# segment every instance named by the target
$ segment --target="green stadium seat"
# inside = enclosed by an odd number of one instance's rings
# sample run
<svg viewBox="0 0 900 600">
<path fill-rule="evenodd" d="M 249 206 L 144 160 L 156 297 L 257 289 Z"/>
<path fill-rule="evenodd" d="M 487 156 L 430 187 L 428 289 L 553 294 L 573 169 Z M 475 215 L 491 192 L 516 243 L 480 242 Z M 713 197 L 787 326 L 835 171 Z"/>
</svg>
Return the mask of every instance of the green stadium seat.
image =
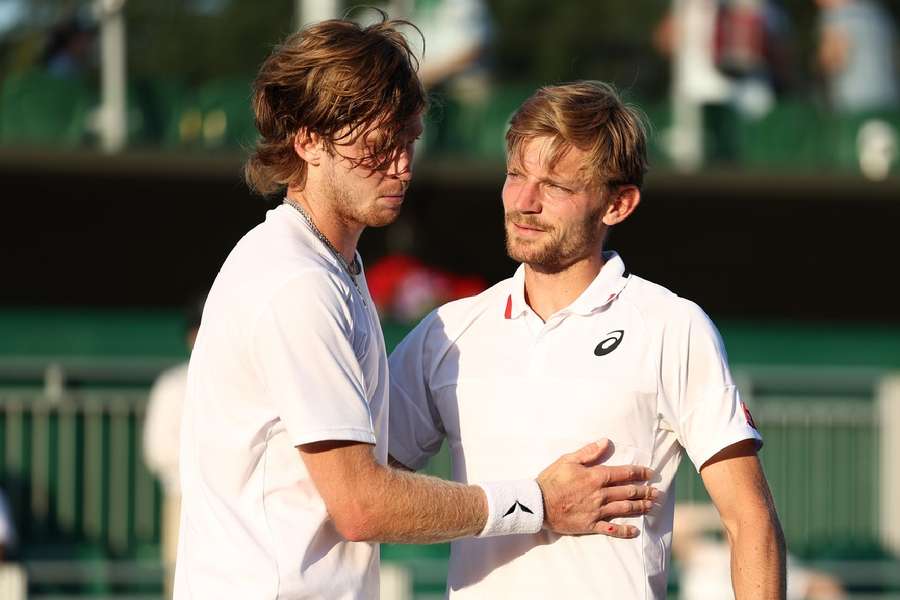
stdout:
<svg viewBox="0 0 900 600">
<path fill-rule="evenodd" d="M 130 84 L 128 93 L 129 113 L 129 142 L 134 145 L 153 146 L 169 149 L 179 146 L 181 142 L 179 130 L 179 119 L 190 103 L 190 93 L 187 85 L 180 81 L 168 79 L 153 78 L 136 81 Z"/>
<path fill-rule="evenodd" d="M 808 170 L 820 166 L 827 165 L 832 161 L 828 149 L 827 129 L 824 125 L 825 116 L 807 103 L 783 101 L 775 105 L 769 113 L 759 120 L 743 118 L 737 120 L 737 132 L 740 162 L 744 165 L 757 168 L 798 169 Z"/>
<path fill-rule="evenodd" d="M 224 79 L 206 83 L 198 88 L 191 104 L 183 114 L 179 126 L 184 137 L 182 141 L 194 142 L 208 149 L 249 147 L 257 137 L 250 103 L 251 99 L 250 81 L 242 79 Z"/>
<path fill-rule="evenodd" d="M 9 76 L 3 83 L 0 92 L 0 140 L 6 144 L 48 144 L 74 146 L 84 143 L 88 135 L 88 122 L 91 112 L 97 105 L 97 97 L 83 79 L 54 77 L 42 71 L 31 70 Z"/>
</svg>

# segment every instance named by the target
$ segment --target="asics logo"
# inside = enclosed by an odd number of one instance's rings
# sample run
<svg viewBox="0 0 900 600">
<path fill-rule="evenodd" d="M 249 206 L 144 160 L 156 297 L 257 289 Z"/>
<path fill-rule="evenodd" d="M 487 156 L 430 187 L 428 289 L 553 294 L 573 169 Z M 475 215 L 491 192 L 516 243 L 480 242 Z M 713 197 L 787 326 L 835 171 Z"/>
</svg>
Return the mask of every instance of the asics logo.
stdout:
<svg viewBox="0 0 900 600">
<path fill-rule="evenodd" d="M 608 333 L 606 338 L 599 342 L 594 351 L 595 356 L 604 356 L 615 350 L 621 342 L 624 336 L 624 330 L 615 330 Z"/>
</svg>

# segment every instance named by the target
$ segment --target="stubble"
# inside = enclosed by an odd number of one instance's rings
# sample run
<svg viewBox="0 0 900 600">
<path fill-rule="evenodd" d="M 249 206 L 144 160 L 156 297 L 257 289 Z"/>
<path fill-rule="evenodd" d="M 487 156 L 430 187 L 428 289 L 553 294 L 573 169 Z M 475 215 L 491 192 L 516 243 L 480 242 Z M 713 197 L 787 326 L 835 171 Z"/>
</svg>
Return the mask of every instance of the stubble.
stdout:
<svg viewBox="0 0 900 600">
<path fill-rule="evenodd" d="M 601 205 L 584 219 L 565 228 L 555 227 L 541 221 L 533 215 L 513 211 L 505 215 L 505 229 L 507 254 L 515 261 L 525 263 L 541 272 L 556 273 L 564 270 L 574 263 L 592 254 L 602 239 L 603 234 L 599 224 L 605 206 Z M 520 238 L 512 229 L 513 223 L 542 229 L 544 233 L 538 240 L 528 240 Z"/>
</svg>

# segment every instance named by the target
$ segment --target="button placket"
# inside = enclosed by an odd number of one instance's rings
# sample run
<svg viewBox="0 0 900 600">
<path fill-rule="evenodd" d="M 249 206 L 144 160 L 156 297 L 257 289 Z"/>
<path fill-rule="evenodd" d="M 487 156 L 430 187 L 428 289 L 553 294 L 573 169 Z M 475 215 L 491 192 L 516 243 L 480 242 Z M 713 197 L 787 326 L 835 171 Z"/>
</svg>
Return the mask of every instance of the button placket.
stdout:
<svg viewBox="0 0 900 600">
<path fill-rule="evenodd" d="M 535 313 L 529 311 L 522 315 L 529 333 L 529 345 L 527 355 L 528 372 L 526 373 L 526 377 L 536 372 L 542 361 L 542 353 L 543 341 L 545 333 L 545 325 Z"/>
<path fill-rule="evenodd" d="M 528 375 L 532 376 L 541 374 L 547 365 L 545 359 L 547 342 L 542 331 L 532 342 L 529 361 L 529 370 Z"/>
</svg>

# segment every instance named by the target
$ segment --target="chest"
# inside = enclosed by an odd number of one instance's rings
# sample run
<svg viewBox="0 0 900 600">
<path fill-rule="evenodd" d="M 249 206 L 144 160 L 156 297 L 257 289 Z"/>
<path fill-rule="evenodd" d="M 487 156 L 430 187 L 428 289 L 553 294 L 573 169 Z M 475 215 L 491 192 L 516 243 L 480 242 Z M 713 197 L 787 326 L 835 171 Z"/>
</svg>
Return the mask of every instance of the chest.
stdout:
<svg viewBox="0 0 900 600">
<path fill-rule="evenodd" d="M 599 438 L 608 437 L 619 447 L 643 455 L 651 451 L 657 419 L 655 361 L 643 330 L 612 315 L 589 318 L 570 318 L 554 327 L 546 327 L 537 332 L 512 319 L 506 322 L 509 326 L 491 337 L 475 330 L 461 337 L 438 371 L 439 386 L 435 398 L 451 447 L 461 458 L 464 454 L 469 469 L 480 465 L 491 471 L 514 458 L 524 469 L 545 467 L 548 461 Z"/>
</svg>

